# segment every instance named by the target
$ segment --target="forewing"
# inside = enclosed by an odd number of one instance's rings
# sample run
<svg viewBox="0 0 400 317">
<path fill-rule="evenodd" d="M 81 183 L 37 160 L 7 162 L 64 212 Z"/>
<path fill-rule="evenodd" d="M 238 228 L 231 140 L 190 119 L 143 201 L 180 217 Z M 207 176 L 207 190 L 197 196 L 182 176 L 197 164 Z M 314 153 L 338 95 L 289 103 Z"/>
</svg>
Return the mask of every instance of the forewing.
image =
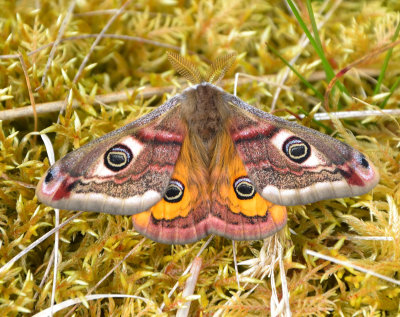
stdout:
<svg viewBox="0 0 400 317">
<path fill-rule="evenodd" d="M 362 154 L 348 145 L 329 136 L 263 112 L 247 104 L 233 96 L 227 95 L 226 102 L 232 105 L 231 115 L 228 124 L 228 129 L 237 151 L 244 164 L 250 178 L 254 183 L 258 192 L 265 198 L 279 205 L 295 205 L 311 203 L 319 200 L 360 195 L 368 192 L 379 182 L 379 176 L 373 164 Z"/>
<path fill-rule="evenodd" d="M 184 139 L 186 134 L 186 128 L 180 118 L 179 99 L 173 98 L 165 104 L 151 113 L 68 154 L 53 165 L 38 183 L 36 193 L 40 201 L 48 205 L 63 209 L 104 212 L 114 214 L 133 214 L 144 211 L 161 199 L 169 182 Z"/>
</svg>

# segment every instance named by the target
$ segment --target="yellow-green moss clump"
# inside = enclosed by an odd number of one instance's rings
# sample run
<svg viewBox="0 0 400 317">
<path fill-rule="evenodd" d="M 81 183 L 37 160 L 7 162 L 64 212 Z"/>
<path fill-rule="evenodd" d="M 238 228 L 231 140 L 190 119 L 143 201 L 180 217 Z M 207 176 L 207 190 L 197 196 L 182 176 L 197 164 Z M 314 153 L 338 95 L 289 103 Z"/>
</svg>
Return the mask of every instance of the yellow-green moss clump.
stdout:
<svg viewBox="0 0 400 317">
<path fill-rule="evenodd" d="M 255 76 L 239 83 L 238 97 L 268 112 L 273 104 L 279 115 L 310 113 L 329 84 L 329 64 L 335 73 L 396 39 L 395 31 L 399 21 L 399 1 L 312 1 L 314 18 L 308 16 L 307 1 L 295 1 L 306 26 L 323 23 L 318 32 L 321 43 L 301 45 L 303 29 L 284 0 L 132 1 L 115 20 L 92 51 L 82 71 L 77 73 L 96 38 L 124 1 L 78 1 L 73 8 L 70 1 L 4 1 L 0 3 L 0 117 L 3 121 L 0 131 L 0 266 L 4 265 L 55 226 L 55 210 L 37 202 L 35 186 L 49 165 L 44 144 L 30 132 L 44 130 L 51 138 L 57 159 L 74 149 L 147 113 L 163 102 L 178 84 L 184 83 L 170 68 L 165 51 L 174 50 L 186 55 L 201 69 L 206 69 L 211 60 L 228 52 L 236 52 L 238 56 L 235 66 L 225 77 L 222 87 L 232 93 L 234 72 Z M 301 121 L 305 125 L 344 140 L 370 157 L 379 170 L 381 181 L 373 191 L 360 197 L 322 201 L 309 205 L 289 208 L 288 224 L 278 237 L 264 241 L 240 242 L 236 244 L 237 258 L 242 290 L 237 287 L 231 241 L 216 236 L 201 254 L 202 266 L 193 295 L 190 316 L 210 316 L 218 312 L 223 316 L 270 315 L 272 295 L 270 264 L 279 242 L 283 247 L 283 259 L 292 316 L 397 316 L 400 312 L 400 286 L 352 268 L 307 255 L 307 250 L 312 250 L 400 281 L 399 161 L 400 123 L 397 115 L 373 116 L 342 120 L 314 121 L 310 114 Z M 59 258 L 55 302 L 84 297 L 133 248 L 133 253 L 91 293 L 137 295 L 144 299 L 109 298 L 88 301 L 75 309 L 76 316 L 148 316 L 156 314 L 174 315 L 185 301 L 181 294 L 189 275 L 181 276 L 206 241 L 182 246 L 162 245 L 146 239 L 133 230 L 130 218 L 86 212 L 60 230 L 58 254 Z M 388 51 L 373 55 L 357 64 L 340 79 L 342 87 L 337 86 L 330 93 L 330 111 L 398 109 L 400 60 L 399 49 L 395 46 L 385 69 L 385 61 Z M 12 265 L 0 270 L 0 316 L 29 316 L 44 310 L 51 304 L 53 265 L 47 274 L 46 269 L 53 256 L 55 236 L 51 235 Z M 314 88 L 308 87 L 291 71 L 281 86 L 287 68 L 280 58 L 289 61 L 299 54 L 293 66 Z M 278 261 L 273 272 L 279 300 L 284 292 Z M 54 42 L 59 38 L 42 87 L 40 85 Z M 78 212 L 60 210 L 60 222 L 65 221 Z M 325 65 L 317 53 L 318 47 L 326 55 Z M 32 99 L 36 105 L 37 119 L 32 115 Z M 177 281 L 179 286 L 172 296 L 167 296 Z M 275 103 L 273 96 L 280 85 L 282 89 Z M 31 90 L 28 86 L 22 65 L 25 65 Z M 71 307 L 56 314 L 65 316 Z M 67 105 L 65 112 L 58 114 L 62 105 Z M 383 69 L 382 81 L 376 82 Z M 372 236 L 381 240 L 366 239 Z M 282 312 L 288 314 L 287 306 Z"/>
</svg>

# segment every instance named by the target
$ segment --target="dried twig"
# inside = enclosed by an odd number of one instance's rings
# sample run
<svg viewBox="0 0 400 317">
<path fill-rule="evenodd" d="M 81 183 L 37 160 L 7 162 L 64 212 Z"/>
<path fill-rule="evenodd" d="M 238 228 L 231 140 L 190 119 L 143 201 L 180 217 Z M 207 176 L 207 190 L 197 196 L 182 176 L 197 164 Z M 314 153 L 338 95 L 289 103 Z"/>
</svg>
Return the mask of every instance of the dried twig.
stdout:
<svg viewBox="0 0 400 317">
<path fill-rule="evenodd" d="M 6 180 L 17 184 L 23 187 L 28 188 L 35 189 L 36 187 L 35 185 L 29 184 L 21 181 L 15 180 L 9 177 L 7 174 L 3 173 L 1 175 L 0 173 L 0 178 L 2 178 Z"/>
<path fill-rule="evenodd" d="M 213 233 L 212 236 L 211 234 L 205 243 L 204 243 L 198 252 L 195 257 L 195 259 L 199 257 L 205 249 L 210 243 L 214 237 Z M 169 299 L 178 287 L 179 285 L 179 280 L 172 288 L 168 294 L 168 297 Z M 193 261 L 192 261 L 185 270 L 182 274 L 182 276 L 187 275 L 190 270 L 193 264 Z M 160 307 L 161 312 L 163 310 L 165 306 L 165 302 L 164 301 Z"/>
<path fill-rule="evenodd" d="M 147 304 L 152 304 L 157 311 L 157 315 L 161 315 L 161 312 L 157 306 L 156 303 L 146 298 L 134 295 L 120 294 L 96 294 L 94 295 L 89 295 L 77 298 L 67 300 L 55 305 L 54 309 L 54 313 L 73 305 L 77 304 L 86 303 L 92 300 L 100 300 L 106 298 L 125 298 L 134 299 L 145 302 Z M 48 308 L 32 316 L 35 317 L 51 317 L 53 316 L 52 312 L 50 308 Z"/>
<path fill-rule="evenodd" d="M 121 15 L 125 8 L 129 5 L 132 0 L 127 0 L 117 11 L 110 19 L 99 34 L 98 35 L 92 45 L 88 53 L 85 57 L 80 66 L 73 80 L 74 85 L 78 80 L 82 73 L 82 72 L 95 48 L 100 41 L 104 36 L 105 33 L 116 19 L 120 15 Z"/>
<path fill-rule="evenodd" d="M 52 252 L 49 258 L 49 259 L 45 272 L 39 285 L 39 290 L 41 290 L 44 286 L 50 273 L 51 268 L 53 264 L 54 260 L 55 249 L 53 248 Z M 39 291 L 36 291 L 36 292 L 33 297 L 34 300 L 36 300 L 39 295 Z"/>
<path fill-rule="evenodd" d="M 378 273 L 374 271 L 363 267 L 352 263 L 348 261 L 341 260 L 312 250 L 306 249 L 305 252 L 306 254 L 328 261 L 338 264 L 344 267 L 349 267 L 356 270 L 368 274 L 366 275 L 371 275 L 391 283 L 398 285 L 400 285 L 400 281 L 382 274 Z"/>
<path fill-rule="evenodd" d="M 126 35 L 110 34 L 105 34 L 101 37 L 121 40 L 132 41 L 166 48 L 173 50 L 180 51 L 181 47 L 156 41 L 138 37 Z M 97 38 L 100 34 L 95 33 L 93 34 L 89 34 L 73 36 L 63 38 L 59 41 L 61 42 L 85 39 L 93 38 Z M 28 53 L 27 52 L 27 56 L 32 56 L 49 47 L 53 46 L 55 42 L 51 42 L 42 46 Z M 6 54 L 4 55 L 0 55 L 0 59 L 15 59 L 19 58 L 19 54 Z M 193 51 L 187 51 L 190 55 L 197 54 Z"/>
<path fill-rule="evenodd" d="M 98 10 L 85 12 L 73 14 L 77 17 L 96 16 L 103 15 L 107 15 L 116 14 L 114 13 L 118 10 L 116 9 L 107 9 L 103 10 Z M 124 10 L 124 12 L 130 12 L 139 14 L 143 14 L 144 13 L 143 11 L 131 10 Z M 151 12 L 145 12 L 150 16 L 157 17 L 160 13 Z M 161 13 L 162 16 L 172 16 L 174 15 L 170 14 L 164 12 L 162 13 Z"/>
<path fill-rule="evenodd" d="M 125 91 L 101 95 L 97 96 L 93 103 L 94 104 L 101 104 L 99 103 L 108 104 L 120 101 L 128 100 L 133 93 L 135 92 L 136 88 L 132 88 L 130 89 L 126 89 Z M 28 106 L 0 111 L 0 120 L 13 120 L 18 118 L 32 116 L 34 113 L 32 109 L 31 105 Z M 170 86 L 162 88 L 155 88 L 149 87 L 142 90 L 137 96 L 137 98 L 149 98 L 153 96 L 160 96 L 164 94 L 172 91 L 176 87 Z M 40 104 L 37 104 L 36 109 L 37 113 L 40 114 L 55 112 L 61 110 L 65 101 L 57 101 L 53 102 L 49 102 Z M 74 100 L 72 104 L 72 108 L 77 108 L 80 104 L 78 101 Z"/>
<path fill-rule="evenodd" d="M 98 95 L 93 102 L 94 105 L 101 104 L 108 104 L 121 101 L 128 100 L 136 89 L 137 88 L 132 88 L 119 92 L 115 92 L 108 94 Z M 0 120 L 6 121 L 9 120 L 14 120 L 19 118 L 33 116 L 33 111 L 31 105 L 20 107 L 21 108 L 8 109 L 0 111 Z M 150 98 L 154 96 L 161 96 L 166 93 L 170 93 L 177 87 L 173 86 L 169 86 L 161 88 L 145 87 L 138 93 L 137 98 Z M 37 114 L 42 114 L 60 111 L 63 105 L 64 101 L 55 101 L 53 102 L 49 102 L 36 104 L 36 108 Z M 249 78 L 242 78 L 238 80 L 238 86 L 244 85 L 256 80 L 263 81 L 272 85 L 271 76 L 262 76 L 258 77 L 250 76 L 245 76 Z M 321 72 L 316 72 L 310 80 L 317 80 L 324 76 Z M 363 69 L 363 73 L 369 75 L 376 75 L 377 71 L 373 70 Z M 233 80 L 224 80 L 221 86 L 230 85 Z M 79 105 L 78 101 L 73 101 L 72 107 L 76 109 Z M 287 89 L 285 85 L 283 89 Z M 383 116 L 383 113 L 379 114 Z"/>
</svg>

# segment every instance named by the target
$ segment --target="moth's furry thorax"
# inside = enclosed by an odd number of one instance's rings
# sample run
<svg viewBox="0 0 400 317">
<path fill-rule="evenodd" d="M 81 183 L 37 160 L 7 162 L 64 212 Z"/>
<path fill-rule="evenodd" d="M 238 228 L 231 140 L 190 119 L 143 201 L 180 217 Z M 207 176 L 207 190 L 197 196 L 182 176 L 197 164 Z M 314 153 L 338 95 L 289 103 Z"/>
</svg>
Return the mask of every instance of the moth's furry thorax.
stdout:
<svg viewBox="0 0 400 317">
<path fill-rule="evenodd" d="M 216 138 L 224 128 L 228 115 L 229 110 L 223 97 L 224 93 L 220 88 L 209 83 L 201 83 L 185 90 L 182 94 L 182 99 L 181 115 L 183 120 L 187 125 L 189 131 L 188 135 L 191 137 L 191 141 L 206 163 L 210 161 L 213 155 L 213 149 L 217 141 Z"/>
</svg>

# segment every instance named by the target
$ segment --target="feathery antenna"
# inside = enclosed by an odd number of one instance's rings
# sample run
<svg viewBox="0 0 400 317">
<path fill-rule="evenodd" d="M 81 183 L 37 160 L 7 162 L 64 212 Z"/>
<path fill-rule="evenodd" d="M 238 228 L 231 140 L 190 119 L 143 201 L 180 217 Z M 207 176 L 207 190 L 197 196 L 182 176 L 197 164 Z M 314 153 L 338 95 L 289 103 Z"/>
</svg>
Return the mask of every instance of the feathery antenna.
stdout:
<svg viewBox="0 0 400 317">
<path fill-rule="evenodd" d="M 226 73 L 232 66 L 236 58 L 236 53 L 230 53 L 218 58 L 212 63 L 210 68 L 205 77 L 201 74 L 199 70 L 193 63 L 182 56 L 175 52 L 167 52 L 167 56 L 169 61 L 175 70 L 182 76 L 193 84 L 198 84 L 205 81 L 217 85 L 222 79 Z"/>
<path fill-rule="evenodd" d="M 177 53 L 173 52 L 167 52 L 167 56 L 169 61 L 175 70 L 182 76 L 193 84 L 197 84 L 202 82 L 203 81 L 204 81 L 199 71 L 195 66 L 194 64 Z"/>
<path fill-rule="evenodd" d="M 232 66 L 236 58 L 236 53 L 229 53 L 225 55 L 217 58 L 212 64 L 210 69 L 207 74 L 206 79 L 209 82 L 216 85 L 222 80 L 225 74 Z"/>
</svg>

